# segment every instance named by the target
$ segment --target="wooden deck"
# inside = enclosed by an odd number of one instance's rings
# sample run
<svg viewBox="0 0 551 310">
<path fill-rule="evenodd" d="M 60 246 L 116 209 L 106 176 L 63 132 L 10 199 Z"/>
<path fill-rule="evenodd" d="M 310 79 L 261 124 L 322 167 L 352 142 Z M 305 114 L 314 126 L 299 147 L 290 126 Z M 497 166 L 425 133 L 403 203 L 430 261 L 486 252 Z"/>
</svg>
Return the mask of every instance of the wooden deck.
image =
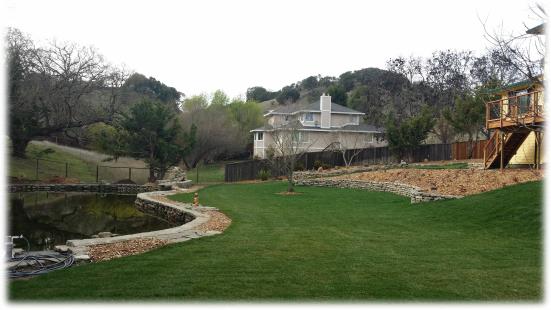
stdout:
<svg viewBox="0 0 551 310">
<path fill-rule="evenodd" d="M 539 169 L 541 143 L 542 139 L 541 134 L 545 119 L 543 93 L 541 90 L 514 96 L 486 103 L 486 129 L 493 130 L 493 134 L 486 144 L 484 151 L 484 163 L 486 169 L 498 168 L 503 169 L 508 163 L 528 136 L 531 131 L 536 132 L 536 148 L 534 162 Z"/>
</svg>

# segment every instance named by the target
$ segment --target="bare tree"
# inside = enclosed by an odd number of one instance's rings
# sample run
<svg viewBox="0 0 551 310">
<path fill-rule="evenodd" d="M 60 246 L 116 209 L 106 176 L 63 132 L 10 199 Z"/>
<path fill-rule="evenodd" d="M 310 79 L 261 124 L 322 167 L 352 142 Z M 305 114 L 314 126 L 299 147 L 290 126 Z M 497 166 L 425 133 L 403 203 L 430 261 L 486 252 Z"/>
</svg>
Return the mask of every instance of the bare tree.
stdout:
<svg viewBox="0 0 551 310">
<path fill-rule="evenodd" d="M 350 166 L 355 158 L 363 151 L 363 147 L 369 142 L 365 140 L 370 138 L 364 134 L 345 132 L 339 132 L 341 131 L 332 133 L 332 141 L 333 141 L 328 149 L 341 154 L 346 167 Z M 374 141 L 374 136 L 371 136 L 372 141 Z"/>
<path fill-rule="evenodd" d="M 110 114 L 99 104 L 91 104 L 91 98 L 85 99 L 95 91 L 104 87 L 107 77 L 108 67 L 99 53 L 93 47 L 82 47 L 72 43 L 61 43 L 54 41 L 43 47 L 35 47 L 31 40 L 16 29 L 9 29 L 8 34 L 8 48 L 7 55 L 10 66 L 9 77 L 9 91 L 10 137 L 12 144 L 12 151 L 15 156 L 24 157 L 26 147 L 33 138 L 62 132 L 72 128 L 81 127 L 85 125 L 108 120 Z"/>
<path fill-rule="evenodd" d="M 537 26 L 533 28 L 524 24 L 526 31 L 520 34 L 506 31 L 501 27 L 493 31 L 488 30 L 487 21 L 481 21 L 485 32 L 485 37 L 492 46 L 492 48 L 499 53 L 502 60 L 522 74 L 526 78 L 535 82 L 542 82 L 542 75 L 544 71 L 544 66 L 546 50 L 545 36 L 543 34 L 544 25 L 547 19 L 547 15 L 545 10 L 541 5 L 537 5 L 531 8 L 532 14 L 535 20 L 537 20 Z"/>
<path fill-rule="evenodd" d="M 293 120 L 286 124 L 275 128 L 270 131 L 273 141 L 272 153 L 267 157 L 271 165 L 278 168 L 287 177 L 288 183 L 288 192 L 294 192 L 294 187 L 293 175 L 297 163 L 304 153 L 308 152 L 315 141 L 311 139 L 308 132 L 302 131 L 300 129 L 300 124 L 298 120 Z"/>
</svg>

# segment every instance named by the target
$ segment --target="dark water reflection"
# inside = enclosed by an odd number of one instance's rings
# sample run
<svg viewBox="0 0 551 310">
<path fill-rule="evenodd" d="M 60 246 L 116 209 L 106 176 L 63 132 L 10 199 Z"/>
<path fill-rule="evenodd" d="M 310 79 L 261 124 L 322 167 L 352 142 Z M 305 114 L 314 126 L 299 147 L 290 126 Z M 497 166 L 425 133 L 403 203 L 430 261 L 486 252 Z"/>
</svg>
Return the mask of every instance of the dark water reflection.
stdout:
<svg viewBox="0 0 551 310">
<path fill-rule="evenodd" d="M 23 235 L 30 241 L 32 250 L 41 250 L 52 249 L 54 245 L 65 244 L 66 240 L 88 238 L 100 232 L 109 232 L 122 235 L 164 229 L 174 226 L 162 219 L 138 211 L 134 205 L 135 195 L 116 195 L 73 193 L 41 193 L 31 193 L 11 194 L 8 219 L 10 235 Z M 18 241 L 16 246 L 26 248 L 26 242 Z"/>
</svg>

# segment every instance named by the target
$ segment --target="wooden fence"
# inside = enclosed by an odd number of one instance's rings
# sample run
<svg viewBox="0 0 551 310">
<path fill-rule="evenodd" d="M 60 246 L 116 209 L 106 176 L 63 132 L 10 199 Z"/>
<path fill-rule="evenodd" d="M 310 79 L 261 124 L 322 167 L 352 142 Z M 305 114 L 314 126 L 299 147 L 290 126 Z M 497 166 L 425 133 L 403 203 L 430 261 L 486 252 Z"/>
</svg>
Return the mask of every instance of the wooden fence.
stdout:
<svg viewBox="0 0 551 310">
<path fill-rule="evenodd" d="M 457 160 L 462 160 L 469 159 L 468 148 L 468 142 L 458 142 L 452 144 L 452 159 Z M 484 158 L 484 150 L 487 140 L 480 140 L 473 143 L 472 155 L 471 159 L 480 159 Z"/>
<path fill-rule="evenodd" d="M 281 176 L 281 169 L 278 169 L 278 163 L 272 166 L 265 160 L 250 160 L 236 163 L 230 163 L 225 165 L 225 182 L 234 182 L 244 180 L 258 179 L 259 172 L 263 169 L 270 171 L 272 177 Z M 305 153 L 297 162 L 297 167 L 308 170 L 314 169 L 315 161 L 332 166 L 345 166 L 342 154 L 339 152 L 325 151 L 327 152 L 317 152 Z M 420 162 L 426 159 L 431 161 L 448 160 L 452 159 L 452 144 L 430 144 L 420 146 L 412 155 L 413 162 Z M 395 156 L 391 154 L 388 147 L 371 148 L 361 149 L 359 153 L 353 159 L 352 164 L 379 164 L 384 163 L 397 162 L 398 160 Z M 349 155 L 358 150 L 349 150 Z"/>
</svg>

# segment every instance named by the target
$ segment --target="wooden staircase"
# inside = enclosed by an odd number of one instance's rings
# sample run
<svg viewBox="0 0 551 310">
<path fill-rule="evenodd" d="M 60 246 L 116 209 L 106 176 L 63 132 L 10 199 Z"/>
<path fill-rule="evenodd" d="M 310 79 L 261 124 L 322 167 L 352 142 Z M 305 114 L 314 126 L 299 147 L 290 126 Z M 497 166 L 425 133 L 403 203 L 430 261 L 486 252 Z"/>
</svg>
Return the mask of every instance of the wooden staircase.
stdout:
<svg viewBox="0 0 551 310">
<path fill-rule="evenodd" d="M 530 133 L 530 130 L 525 130 L 519 129 L 517 130 L 508 132 L 506 131 L 496 130 L 488 141 L 485 148 L 484 165 L 486 169 L 505 168 L 516 152 L 526 139 Z M 501 155 L 503 150 L 503 160 Z"/>
</svg>

